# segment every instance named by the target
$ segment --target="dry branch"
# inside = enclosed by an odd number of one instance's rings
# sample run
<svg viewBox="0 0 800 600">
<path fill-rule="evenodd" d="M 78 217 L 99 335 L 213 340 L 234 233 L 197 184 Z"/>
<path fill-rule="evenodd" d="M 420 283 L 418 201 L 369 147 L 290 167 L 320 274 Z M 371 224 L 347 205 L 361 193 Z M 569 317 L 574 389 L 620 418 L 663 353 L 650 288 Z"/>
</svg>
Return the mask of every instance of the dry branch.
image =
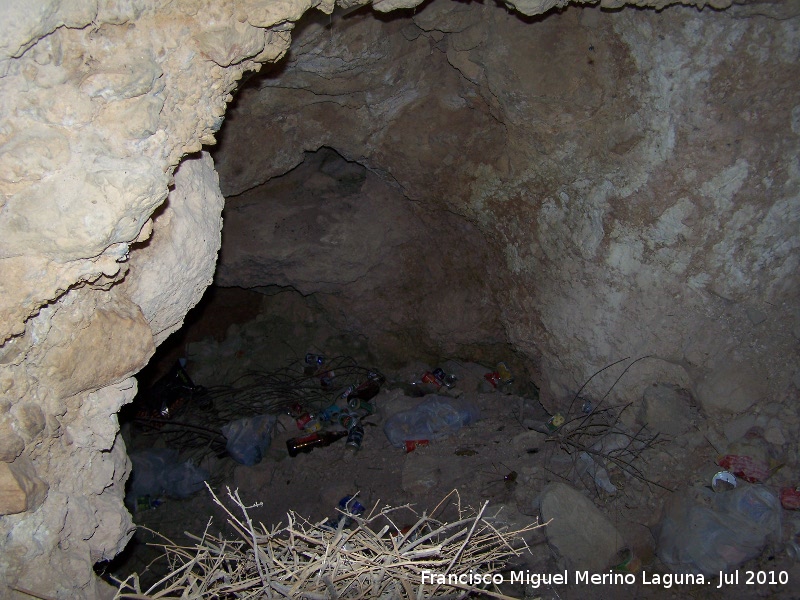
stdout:
<svg viewBox="0 0 800 600">
<path fill-rule="evenodd" d="M 351 529 L 344 528 L 344 519 L 334 528 L 325 521 L 314 524 L 293 513 L 288 514 L 288 526 L 269 530 L 262 525 L 258 531 L 248 515 L 248 508 L 236 492 L 228 491 L 228 504 L 221 501 L 209 487 L 215 503 L 222 507 L 240 539 L 231 541 L 218 538 L 205 531 L 202 536 L 193 536 L 195 547 L 182 547 L 169 543 L 160 544 L 171 569 L 170 574 L 143 592 L 135 575 L 122 582 L 114 599 L 125 600 L 181 599 L 186 600 L 258 598 L 295 598 L 309 600 L 369 599 L 388 600 L 424 600 L 430 598 L 464 598 L 475 591 L 492 598 L 507 598 L 494 587 L 474 587 L 456 579 L 459 575 L 500 573 L 510 559 L 529 549 L 521 536 L 541 526 L 537 522 L 517 531 L 507 531 L 484 517 L 486 503 L 477 512 L 462 508 L 459 496 L 455 493 L 458 518 L 450 523 L 435 517 L 450 496 L 437 506 L 430 516 L 414 517 L 415 523 L 409 530 L 402 530 L 395 524 L 397 511 L 413 512 L 409 506 L 375 508 L 365 517 L 348 514 Z M 450 576 L 446 584 L 423 581 L 423 573 Z"/>
</svg>

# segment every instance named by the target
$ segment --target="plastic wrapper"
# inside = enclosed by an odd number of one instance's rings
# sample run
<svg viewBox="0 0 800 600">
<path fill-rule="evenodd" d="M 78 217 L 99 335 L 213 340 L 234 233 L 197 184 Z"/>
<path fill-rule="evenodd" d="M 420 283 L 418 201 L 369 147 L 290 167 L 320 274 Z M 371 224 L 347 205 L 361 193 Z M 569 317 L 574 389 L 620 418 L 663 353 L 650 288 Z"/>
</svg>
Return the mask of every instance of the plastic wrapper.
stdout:
<svg viewBox="0 0 800 600">
<path fill-rule="evenodd" d="M 441 396 L 433 396 L 413 408 L 393 414 L 386 422 L 384 426 L 384 432 L 394 447 L 403 448 L 407 440 L 436 440 L 447 436 L 481 418 L 479 407 L 470 402 Z"/>
<path fill-rule="evenodd" d="M 164 496 L 179 498 L 186 498 L 203 489 L 204 483 L 209 477 L 209 473 L 205 470 L 188 461 L 181 462 L 177 450 L 162 448 L 131 452 L 132 472 L 128 484 L 128 491 L 126 495 L 126 502 L 129 507 L 135 507 L 137 497 L 149 495 L 153 497 Z"/>
<path fill-rule="evenodd" d="M 779 539 L 781 534 L 781 507 L 777 496 L 764 486 L 743 484 L 724 493 L 715 493 L 705 488 L 691 488 L 676 495 L 669 501 L 659 528 L 657 552 L 660 559 L 675 572 L 701 574 L 709 577 L 732 570 L 747 561 L 760 555 L 770 539 Z"/>
<path fill-rule="evenodd" d="M 230 456 L 236 461 L 247 466 L 251 466 L 260 462 L 271 444 L 271 433 L 277 418 L 273 415 L 258 415 L 253 417 L 247 417 L 230 422 L 223 426 L 221 430 L 226 439 L 226 449 Z"/>
</svg>

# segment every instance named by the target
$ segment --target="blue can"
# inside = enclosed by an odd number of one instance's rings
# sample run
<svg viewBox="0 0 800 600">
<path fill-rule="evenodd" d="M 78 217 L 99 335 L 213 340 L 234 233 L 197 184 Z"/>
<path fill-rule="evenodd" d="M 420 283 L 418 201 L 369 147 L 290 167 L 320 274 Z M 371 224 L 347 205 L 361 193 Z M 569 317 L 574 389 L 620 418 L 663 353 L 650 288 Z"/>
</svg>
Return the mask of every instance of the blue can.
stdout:
<svg viewBox="0 0 800 600">
<path fill-rule="evenodd" d="M 351 496 L 345 496 L 340 500 L 339 504 L 339 508 L 346 513 L 352 515 L 362 515 L 365 511 L 365 507 L 361 504 L 356 499 Z"/>
<path fill-rule="evenodd" d="M 364 432 L 364 427 L 357 422 L 349 428 L 346 444 L 346 448 L 355 453 L 361 446 L 363 440 Z"/>
</svg>

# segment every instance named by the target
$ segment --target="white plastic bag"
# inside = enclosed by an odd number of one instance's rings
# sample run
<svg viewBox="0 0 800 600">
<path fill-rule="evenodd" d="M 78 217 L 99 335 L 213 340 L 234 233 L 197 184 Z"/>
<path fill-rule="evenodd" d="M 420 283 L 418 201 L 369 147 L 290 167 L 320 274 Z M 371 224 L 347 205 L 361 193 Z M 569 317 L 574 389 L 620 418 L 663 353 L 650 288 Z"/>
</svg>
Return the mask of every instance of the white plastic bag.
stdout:
<svg viewBox="0 0 800 600">
<path fill-rule="evenodd" d="M 735 489 L 717 494 L 706 488 L 690 488 L 673 497 L 669 502 L 659 527 L 657 556 L 675 572 L 701 574 L 709 577 L 732 570 L 747 561 L 760 555 L 769 540 L 781 538 L 781 507 L 777 496 L 764 486 L 740 482 Z"/>
<path fill-rule="evenodd" d="M 386 422 L 384 426 L 384 431 L 391 444 L 397 447 L 403 447 L 406 440 L 436 440 L 451 434 L 463 427 L 480 419 L 480 410 L 476 405 L 468 401 L 441 396 L 432 396 L 413 408 L 392 415 Z"/>
</svg>

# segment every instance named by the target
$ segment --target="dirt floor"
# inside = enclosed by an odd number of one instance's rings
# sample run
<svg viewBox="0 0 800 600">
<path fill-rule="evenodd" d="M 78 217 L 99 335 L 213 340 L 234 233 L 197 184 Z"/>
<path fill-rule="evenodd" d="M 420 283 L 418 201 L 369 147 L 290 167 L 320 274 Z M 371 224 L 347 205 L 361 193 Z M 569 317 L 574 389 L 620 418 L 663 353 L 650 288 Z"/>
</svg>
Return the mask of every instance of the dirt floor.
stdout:
<svg viewBox="0 0 800 600">
<path fill-rule="evenodd" d="M 519 558 L 508 570 L 544 575 L 568 572 L 568 582 L 539 585 L 504 584 L 499 591 L 514 598 L 571 599 L 636 598 L 800 598 L 800 568 L 787 554 L 785 543 L 794 533 L 793 513 L 783 511 L 783 539 L 771 541 L 759 556 L 738 568 L 739 583 L 666 584 L 671 572 L 655 555 L 657 528 L 665 501 L 676 490 L 708 484 L 718 468 L 713 433 L 695 418 L 689 432 L 677 438 L 633 431 L 644 442 L 630 460 L 634 470 L 617 469 L 609 463 L 608 480 L 617 491 L 608 494 L 606 482 L 575 472 L 580 460 L 569 435 L 582 421 L 568 422 L 561 430 L 549 431 L 546 424 L 550 417 L 536 400 L 535 389 L 517 382 L 496 389 L 483 376 L 496 367 L 443 360 L 439 365 L 412 364 L 402 371 L 387 373 L 379 394 L 371 401 L 377 411 L 363 418 L 365 434 L 359 451 L 348 451 L 344 440 L 290 458 L 285 441 L 302 435 L 295 418 L 280 410 L 269 448 L 261 461 L 251 467 L 237 463 L 211 442 L 203 451 L 188 454 L 210 474 L 209 483 L 222 498 L 228 489 L 237 490 L 242 500 L 255 506 L 249 512 L 254 521 L 269 525 L 285 522 L 290 510 L 314 522 L 335 516 L 340 499 L 354 494 L 367 509 L 410 504 L 417 512 L 430 511 L 455 489 L 462 504 L 477 508 L 487 501 L 496 526 L 519 529 L 539 519 L 539 499 L 548 482 L 567 482 L 599 507 L 634 558 L 628 562 L 622 555 L 616 569 L 610 562 L 604 574 L 633 573 L 634 584 L 577 583 L 568 557 L 560 556 L 548 539 L 545 527 L 525 535 Z M 191 547 L 192 542 L 185 532 L 199 534 L 207 529 L 234 538 L 223 513 L 205 490 L 186 498 L 154 497 L 156 507 L 135 507 L 134 519 L 139 529 L 123 555 L 110 565 L 97 565 L 103 576 L 123 579 L 136 572 L 146 585 L 166 572 L 166 566 L 158 561 L 160 536 Z M 458 375 L 456 386 L 437 390 L 451 402 L 478 405 L 482 418 L 450 435 L 409 452 L 391 445 L 383 429 L 388 417 L 431 398 L 418 396 L 410 383 L 437 366 Z M 124 429 L 130 451 L 166 446 L 168 442 L 158 431 L 129 420 Z M 218 397 L 216 406 L 187 404 L 180 420 L 213 425 L 226 399 Z M 597 415 L 604 423 L 624 427 L 615 417 L 618 410 Z M 165 373 L 177 354 L 166 353 L 160 372 Z M 767 583 L 746 584 L 747 570 Z M 789 583 L 769 585 L 770 579 L 782 578 L 785 571 Z M 208 330 L 189 334 L 198 340 Z M 286 354 L 283 365 L 295 359 Z M 381 365 L 361 365 L 378 370 Z"/>
</svg>

